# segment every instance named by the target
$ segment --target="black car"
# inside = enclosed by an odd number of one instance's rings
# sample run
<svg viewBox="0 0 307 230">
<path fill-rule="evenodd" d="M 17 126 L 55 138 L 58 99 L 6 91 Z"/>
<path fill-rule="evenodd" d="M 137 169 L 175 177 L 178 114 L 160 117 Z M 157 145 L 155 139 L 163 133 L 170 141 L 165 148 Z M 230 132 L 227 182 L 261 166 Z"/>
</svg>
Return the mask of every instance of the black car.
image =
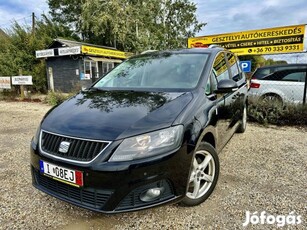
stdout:
<svg viewBox="0 0 307 230">
<path fill-rule="evenodd" d="M 217 182 L 219 173 L 219 160 L 217 155 L 235 132 L 244 132 L 246 127 L 246 112 L 247 90 L 246 79 L 239 66 L 237 56 L 221 48 L 200 48 L 146 53 L 128 59 L 96 82 L 88 89 L 72 97 L 48 112 L 42 121 L 31 143 L 31 169 L 34 186 L 41 191 L 78 206 L 105 213 L 111 213 L 138 210 L 172 202 L 179 202 L 187 206 L 197 205 L 206 200 L 212 192 Z"/>
</svg>

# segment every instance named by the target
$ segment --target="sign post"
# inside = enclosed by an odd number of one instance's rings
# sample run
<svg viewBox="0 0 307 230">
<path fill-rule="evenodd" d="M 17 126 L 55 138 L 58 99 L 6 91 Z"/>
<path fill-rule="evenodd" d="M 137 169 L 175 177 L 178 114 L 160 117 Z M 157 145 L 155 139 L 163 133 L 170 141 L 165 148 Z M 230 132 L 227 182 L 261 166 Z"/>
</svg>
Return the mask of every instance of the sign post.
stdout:
<svg viewBox="0 0 307 230">
<path fill-rule="evenodd" d="M 25 97 L 25 95 L 24 90 L 27 88 L 24 86 L 29 85 L 33 85 L 32 78 L 32 76 L 24 76 L 22 75 L 22 71 L 20 68 L 19 72 L 19 76 L 13 76 L 12 79 L 12 85 L 20 85 L 21 100 L 22 99 L 26 98 Z"/>
<path fill-rule="evenodd" d="M 247 72 L 245 73 L 251 72 L 251 61 L 250 60 L 248 61 L 240 61 L 240 65 L 243 72 Z"/>
<path fill-rule="evenodd" d="M 20 89 L 21 93 L 20 91 L 21 95 L 19 96 L 21 96 L 21 100 L 23 100 L 25 98 L 24 89 L 24 85 L 20 85 Z M 19 76 L 22 76 L 22 69 L 19 69 Z"/>
</svg>

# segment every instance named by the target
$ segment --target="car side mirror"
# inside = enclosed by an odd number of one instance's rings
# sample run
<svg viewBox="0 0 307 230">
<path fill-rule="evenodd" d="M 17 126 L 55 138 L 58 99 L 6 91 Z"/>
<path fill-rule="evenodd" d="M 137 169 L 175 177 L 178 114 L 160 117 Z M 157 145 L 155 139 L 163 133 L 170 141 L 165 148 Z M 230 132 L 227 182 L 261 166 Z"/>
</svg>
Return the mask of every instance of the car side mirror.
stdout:
<svg viewBox="0 0 307 230">
<path fill-rule="evenodd" d="M 224 94 L 233 92 L 237 90 L 238 90 L 238 86 L 236 82 L 234 80 L 228 79 L 224 79 L 220 81 L 219 81 L 217 85 L 217 90 L 215 90 L 215 93 L 218 94 Z"/>
</svg>

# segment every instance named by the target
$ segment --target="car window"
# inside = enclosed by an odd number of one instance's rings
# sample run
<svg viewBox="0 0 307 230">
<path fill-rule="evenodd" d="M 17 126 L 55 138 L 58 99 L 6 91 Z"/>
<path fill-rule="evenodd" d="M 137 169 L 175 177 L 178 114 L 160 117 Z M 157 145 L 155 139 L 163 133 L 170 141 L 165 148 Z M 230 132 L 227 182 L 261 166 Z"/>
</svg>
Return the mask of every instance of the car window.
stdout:
<svg viewBox="0 0 307 230">
<path fill-rule="evenodd" d="M 252 77 L 252 78 L 257 79 L 262 79 L 268 75 L 277 72 L 285 70 L 302 69 L 306 69 L 306 66 L 304 65 L 287 65 L 283 66 L 278 66 L 262 67 L 257 69 L 254 73 Z"/>
<path fill-rule="evenodd" d="M 277 71 L 269 75 L 264 77 L 262 80 L 282 81 L 289 81 L 300 82 L 304 82 L 306 77 L 306 73 L 305 70 L 295 69 L 287 69 L 285 70 Z"/>
<path fill-rule="evenodd" d="M 253 75 L 252 78 L 259 79 L 263 78 L 264 76 L 268 75 L 272 72 L 271 68 L 258 68 Z"/>
<path fill-rule="evenodd" d="M 129 59 L 115 68 L 96 83 L 94 87 L 100 88 L 130 89 L 138 88 L 153 89 L 190 89 L 196 87 L 201 75 L 203 69 L 208 59 L 208 54 L 182 54 L 162 53 L 164 54 L 155 55 L 141 56 Z"/>
<path fill-rule="evenodd" d="M 214 62 L 213 67 L 214 72 L 216 75 L 217 80 L 218 82 L 224 79 L 230 79 L 229 72 L 227 67 L 227 63 L 226 62 L 224 53 L 220 52 L 222 53 L 219 53 Z"/>
<path fill-rule="evenodd" d="M 292 73 L 288 74 L 281 79 L 284 81 L 288 81 L 301 82 L 305 82 L 306 76 L 306 72 L 294 72 L 296 73 Z"/>
<path fill-rule="evenodd" d="M 303 65 L 290 65 L 288 66 L 283 66 L 275 67 L 273 70 L 273 72 L 278 71 L 290 69 L 303 69 L 307 67 Z"/>
<path fill-rule="evenodd" d="M 237 82 L 237 81 L 241 80 L 243 76 L 242 77 L 242 72 L 240 68 L 239 69 L 238 61 L 235 55 L 231 53 L 227 53 L 227 59 L 229 64 L 231 75 L 232 73 L 232 79 Z"/>
<path fill-rule="evenodd" d="M 209 95 L 213 93 L 217 88 L 217 81 L 216 76 L 213 71 L 212 71 L 206 85 L 205 91 L 206 95 Z"/>
</svg>

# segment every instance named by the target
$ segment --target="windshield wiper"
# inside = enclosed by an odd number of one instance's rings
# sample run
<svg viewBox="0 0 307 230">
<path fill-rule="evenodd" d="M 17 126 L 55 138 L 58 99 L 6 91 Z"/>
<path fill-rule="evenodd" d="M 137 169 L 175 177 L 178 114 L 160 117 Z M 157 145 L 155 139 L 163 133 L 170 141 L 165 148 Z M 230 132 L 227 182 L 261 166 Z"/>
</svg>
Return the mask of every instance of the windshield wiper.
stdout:
<svg viewBox="0 0 307 230">
<path fill-rule="evenodd" d="M 96 87 L 91 87 L 89 88 L 85 91 L 90 91 L 94 92 L 101 91 L 110 91 L 108 90 Z"/>
</svg>

